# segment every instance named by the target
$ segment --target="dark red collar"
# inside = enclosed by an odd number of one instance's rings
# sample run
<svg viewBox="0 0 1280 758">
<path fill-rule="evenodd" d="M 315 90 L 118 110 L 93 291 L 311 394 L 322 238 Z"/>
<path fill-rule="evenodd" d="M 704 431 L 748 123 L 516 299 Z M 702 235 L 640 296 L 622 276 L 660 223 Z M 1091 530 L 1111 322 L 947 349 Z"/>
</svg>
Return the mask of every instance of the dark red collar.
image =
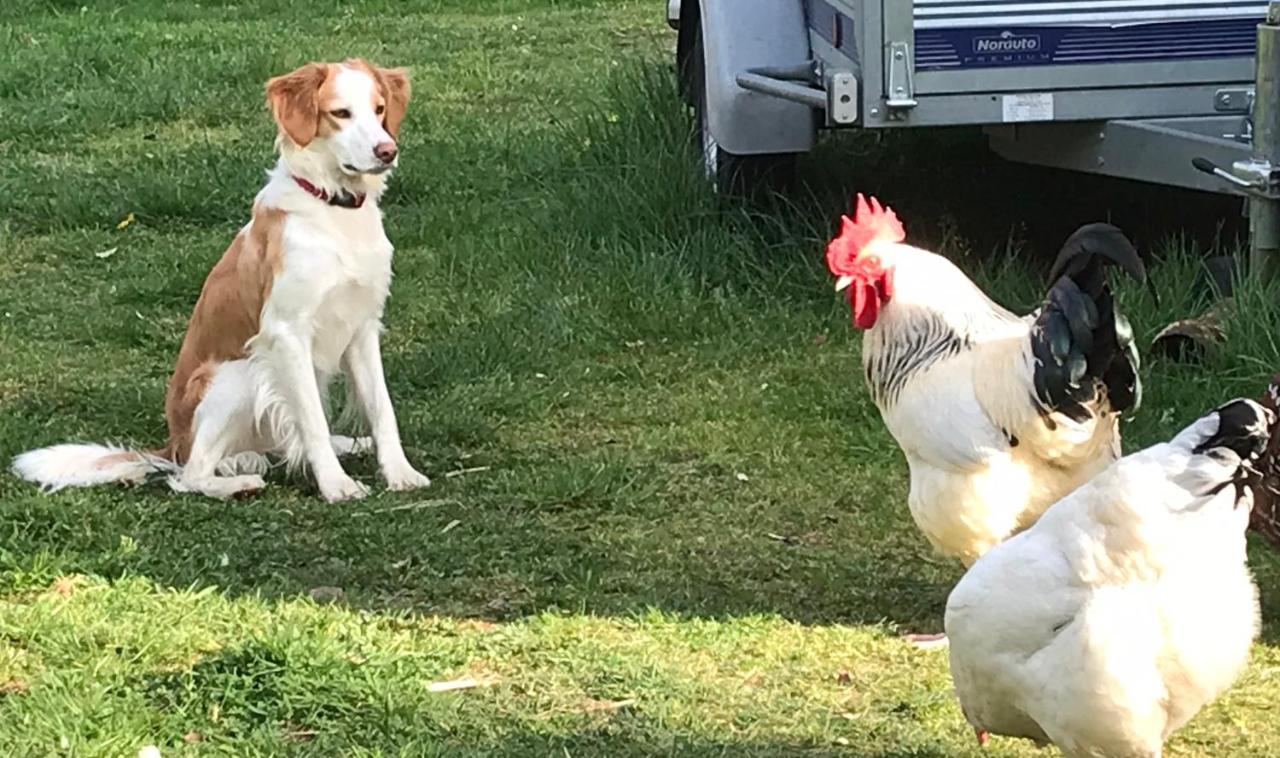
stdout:
<svg viewBox="0 0 1280 758">
<path fill-rule="evenodd" d="M 294 181 L 304 190 L 315 197 L 333 206 L 354 209 L 362 207 L 367 196 L 363 194 L 358 195 L 344 191 L 333 194 L 322 188 L 318 187 L 307 180 L 297 176 L 293 176 Z"/>
</svg>

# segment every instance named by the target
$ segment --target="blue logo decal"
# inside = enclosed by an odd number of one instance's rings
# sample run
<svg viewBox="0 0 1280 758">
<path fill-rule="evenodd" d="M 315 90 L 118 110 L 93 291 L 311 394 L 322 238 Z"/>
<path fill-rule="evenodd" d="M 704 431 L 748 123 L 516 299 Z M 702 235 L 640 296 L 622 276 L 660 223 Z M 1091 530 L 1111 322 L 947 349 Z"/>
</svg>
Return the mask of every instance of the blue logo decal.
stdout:
<svg viewBox="0 0 1280 758">
<path fill-rule="evenodd" d="M 1039 53 L 1042 49 L 1042 37 L 1038 34 L 1019 34 L 1006 30 L 996 36 L 977 36 L 973 38 L 973 54 L 980 56 L 995 56 L 1022 55 Z"/>
</svg>

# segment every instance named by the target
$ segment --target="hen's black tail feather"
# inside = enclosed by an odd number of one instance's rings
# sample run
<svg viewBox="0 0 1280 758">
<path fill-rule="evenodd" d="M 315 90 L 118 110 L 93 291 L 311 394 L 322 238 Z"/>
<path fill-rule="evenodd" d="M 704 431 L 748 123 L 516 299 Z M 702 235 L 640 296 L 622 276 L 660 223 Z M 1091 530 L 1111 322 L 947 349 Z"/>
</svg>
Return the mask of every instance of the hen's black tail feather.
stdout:
<svg viewBox="0 0 1280 758">
<path fill-rule="evenodd" d="M 1044 410 L 1059 412 L 1078 422 L 1091 417 L 1090 405 L 1098 400 L 1100 391 L 1105 391 L 1110 409 L 1123 412 L 1137 410 L 1141 401 L 1141 386 L 1138 374 L 1139 358 L 1129 322 L 1114 308 L 1114 301 L 1104 273 L 1107 264 L 1117 265 L 1141 283 L 1146 280 L 1145 266 L 1133 245 L 1118 228 L 1103 222 L 1082 226 L 1065 243 L 1051 271 L 1052 286 L 1031 332 L 1032 349 L 1036 362 L 1033 378 L 1037 397 Z"/>
<path fill-rule="evenodd" d="M 1240 462 L 1236 475 L 1209 492 L 1213 494 L 1230 485 L 1235 485 L 1237 502 L 1247 489 L 1256 494 L 1264 477 L 1258 466 L 1266 453 L 1275 416 L 1271 411 L 1250 400 L 1239 399 L 1222 406 L 1215 410 L 1219 423 L 1217 431 L 1194 448 L 1193 453 L 1214 455 L 1216 450 L 1231 450 Z"/>
<path fill-rule="evenodd" d="M 1199 455 L 1215 449 L 1223 448 L 1231 450 L 1242 460 L 1250 461 L 1258 459 L 1267 448 L 1274 415 L 1257 403 L 1239 398 L 1216 409 L 1219 422 L 1217 431 L 1194 448 L 1193 452 Z"/>
</svg>

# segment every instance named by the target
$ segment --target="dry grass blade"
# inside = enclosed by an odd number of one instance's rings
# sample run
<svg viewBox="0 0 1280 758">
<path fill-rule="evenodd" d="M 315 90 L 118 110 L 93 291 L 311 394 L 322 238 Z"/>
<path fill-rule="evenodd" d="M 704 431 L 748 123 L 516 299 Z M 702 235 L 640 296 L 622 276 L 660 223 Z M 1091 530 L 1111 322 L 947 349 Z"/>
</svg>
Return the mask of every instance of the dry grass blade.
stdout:
<svg viewBox="0 0 1280 758">
<path fill-rule="evenodd" d="M 368 511 L 356 512 L 351 514 L 351 518 L 361 518 L 370 516 L 396 512 L 428 509 L 451 504 L 457 504 L 459 501 L 452 499 L 432 499 L 428 500 L 418 501 Z"/>
<path fill-rule="evenodd" d="M 497 678 L 481 678 L 465 677 L 460 679 L 436 681 L 429 683 L 426 688 L 428 692 L 439 693 L 473 689 L 490 686 L 497 683 Z"/>
<path fill-rule="evenodd" d="M 584 705 L 584 711 L 589 712 L 606 712 L 622 710 L 636 705 L 639 701 L 635 698 L 629 698 L 617 701 L 601 700 L 589 700 Z"/>
</svg>

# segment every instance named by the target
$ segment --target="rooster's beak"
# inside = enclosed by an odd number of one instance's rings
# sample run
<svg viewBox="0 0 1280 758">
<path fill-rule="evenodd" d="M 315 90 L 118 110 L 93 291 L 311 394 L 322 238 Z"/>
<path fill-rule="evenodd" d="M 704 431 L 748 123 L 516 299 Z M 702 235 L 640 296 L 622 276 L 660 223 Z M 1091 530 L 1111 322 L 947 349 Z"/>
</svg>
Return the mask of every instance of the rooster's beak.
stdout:
<svg viewBox="0 0 1280 758">
<path fill-rule="evenodd" d="M 844 290 L 853 283 L 854 279 L 852 276 L 847 275 L 843 275 L 836 281 L 835 290 L 838 292 Z"/>
</svg>

